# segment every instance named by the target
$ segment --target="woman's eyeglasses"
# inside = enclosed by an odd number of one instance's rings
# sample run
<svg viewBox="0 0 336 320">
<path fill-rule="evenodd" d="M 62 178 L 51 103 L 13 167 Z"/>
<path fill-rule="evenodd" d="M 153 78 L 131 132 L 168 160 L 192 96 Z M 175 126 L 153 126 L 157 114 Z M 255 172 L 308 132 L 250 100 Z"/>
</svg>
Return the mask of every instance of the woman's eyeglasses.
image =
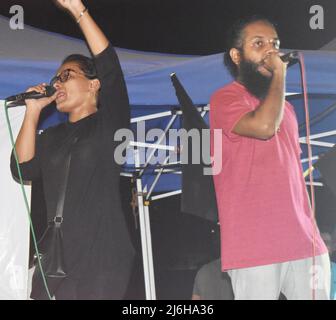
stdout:
<svg viewBox="0 0 336 320">
<path fill-rule="evenodd" d="M 85 74 L 83 73 L 78 72 L 72 69 L 64 69 L 60 74 L 53 77 L 50 82 L 50 86 L 53 86 L 58 80 L 61 83 L 66 83 L 64 82 L 68 81 L 71 76 L 71 72 L 73 72 L 85 76 Z"/>
</svg>

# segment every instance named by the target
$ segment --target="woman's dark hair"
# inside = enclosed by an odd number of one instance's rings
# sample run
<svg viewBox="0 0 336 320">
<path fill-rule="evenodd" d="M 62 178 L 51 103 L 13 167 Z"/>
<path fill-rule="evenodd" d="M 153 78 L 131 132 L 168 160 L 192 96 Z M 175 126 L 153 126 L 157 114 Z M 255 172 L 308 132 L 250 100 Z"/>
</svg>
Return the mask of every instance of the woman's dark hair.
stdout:
<svg viewBox="0 0 336 320">
<path fill-rule="evenodd" d="M 63 64 L 71 62 L 78 64 L 79 68 L 83 71 L 84 75 L 89 79 L 93 79 L 97 78 L 97 73 L 95 65 L 92 59 L 86 56 L 79 54 L 71 54 L 64 59 L 62 63 Z"/>
<path fill-rule="evenodd" d="M 270 25 L 274 28 L 277 26 L 270 20 L 260 15 L 254 15 L 247 18 L 237 20 L 230 28 L 227 33 L 226 42 L 226 46 L 227 50 L 224 54 L 224 63 L 233 77 L 236 78 L 238 74 L 238 68 L 236 64 L 232 60 L 230 54 L 230 49 L 235 48 L 242 52 L 243 42 L 243 33 L 246 27 L 252 23 L 260 21 Z"/>
<path fill-rule="evenodd" d="M 64 59 L 62 63 L 63 64 L 71 62 L 72 63 L 76 63 L 84 74 L 86 78 L 91 79 L 96 79 L 97 77 L 97 72 L 93 59 L 83 55 L 79 54 L 71 54 Z M 99 96 L 97 92 L 97 108 L 99 108 Z"/>
</svg>

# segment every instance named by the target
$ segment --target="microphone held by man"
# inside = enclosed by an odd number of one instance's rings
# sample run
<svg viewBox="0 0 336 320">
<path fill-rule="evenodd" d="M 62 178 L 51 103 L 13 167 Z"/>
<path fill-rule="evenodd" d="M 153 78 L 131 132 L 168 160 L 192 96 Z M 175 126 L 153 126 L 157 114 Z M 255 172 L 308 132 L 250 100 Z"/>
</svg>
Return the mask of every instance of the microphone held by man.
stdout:
<svg viewBox="0 0 336 320">
<path fill-rule="evenodd" d="M 290 52 L 279 57 L 284 63 L 288 63 L 288 66 L 286 67 L 289 67 L 295 64 L 299 61 L 298 55 L 299 55 L 298 51 L 293 51 L 291 52 Z"/>
</svg>

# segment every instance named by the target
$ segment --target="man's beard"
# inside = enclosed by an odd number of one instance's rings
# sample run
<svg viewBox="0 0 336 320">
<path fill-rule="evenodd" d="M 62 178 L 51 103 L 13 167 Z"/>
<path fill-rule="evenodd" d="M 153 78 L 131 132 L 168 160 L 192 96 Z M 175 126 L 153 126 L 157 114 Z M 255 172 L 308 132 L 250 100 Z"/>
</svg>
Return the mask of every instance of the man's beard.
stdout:
<svg viewBox="0 0 336 320">
<path fill-rule="evenodd" d="M 239 67 L 238 81 L 242 83 L 252 95 L 256 96 L 260 100 L 264 99 L 268 92 L 271 82 L 271 77 L 268 77 L 262 74 L 258 71 L 259 64 L 250 61 L 245 59 L 243 59 L 240 64 Z"/>
</svg>

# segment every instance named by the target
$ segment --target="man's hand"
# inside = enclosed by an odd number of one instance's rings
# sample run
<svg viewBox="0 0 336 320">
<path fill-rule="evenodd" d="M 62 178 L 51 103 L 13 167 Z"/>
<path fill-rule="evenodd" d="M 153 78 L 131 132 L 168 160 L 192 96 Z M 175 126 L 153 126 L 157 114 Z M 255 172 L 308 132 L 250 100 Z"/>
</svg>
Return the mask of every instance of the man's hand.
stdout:
<svg viewBox="0 0 336 320">
<path fill-rule="evenodd" d="M 281 72 L 285 74 L 286 72 L 287 67 L 287 63 L 285 63 L 280 59 L 279 52 L 277 51 L 274 51 L 267 53 L 266 57 L 263 60 L 263 67 L 273 74 L 276 72 Z"/>
</svg>

